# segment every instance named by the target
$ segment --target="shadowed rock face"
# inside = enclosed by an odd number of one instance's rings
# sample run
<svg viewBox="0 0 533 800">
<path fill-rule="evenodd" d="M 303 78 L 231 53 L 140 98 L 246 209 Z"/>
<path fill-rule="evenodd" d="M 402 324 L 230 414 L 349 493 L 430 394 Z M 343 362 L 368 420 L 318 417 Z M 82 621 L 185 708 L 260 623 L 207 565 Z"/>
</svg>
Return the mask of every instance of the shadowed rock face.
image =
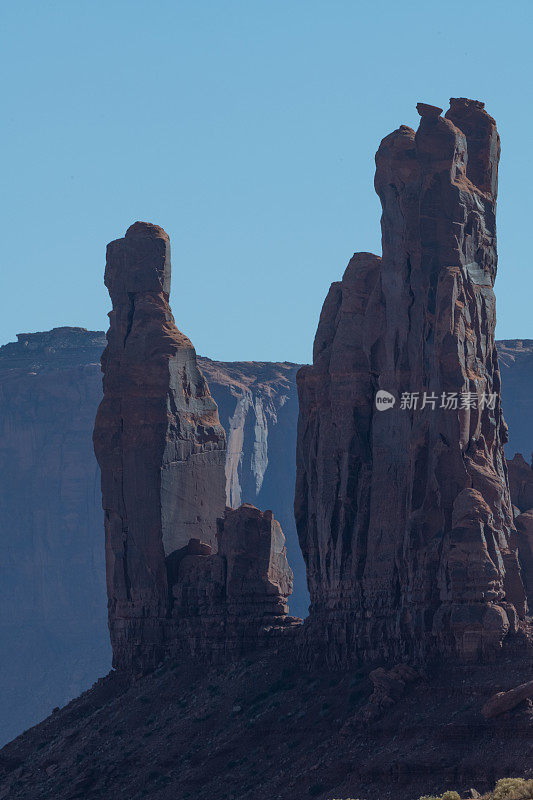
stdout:
<svg viewBox="0 0 533 800">
<path fill-rule="evenodd" d="M 225 434 L 219 422 L 217 408 L 197 364 L 195 351 L 189 339 L 177 329 L 169 307 L 170 275 L 170 246 L 167 234 L 158 226 L 137 222 L 129 228 L 124 238 L 108 244 L 105 280 L 113 304 L 106 346 L 102 359 L 104 397 L 98 409 L 94 432 L 95 451 L 102 473 L 102 495 L 105 514 L 107 578 L 110 628 L 116 666 L 132 656 L 129 644 L 133 634 L 140 661 L 160 659 L 164 635 L 162 620 L 168 615 L 169 604 L 165 557 L 195 537 L 213 545 L 216 540 L 216 519 L 224 514 L 225 500 L 224 478 Z"/>
<path fill-rule="evenodd" d="M 469 661 L 491 656 L 525 611 L 525 596 L 519 570 L 503 446 L 508 436 L 500 404 L 500 377 L 494 340 L 495 306 L 493 287 L 497 263 L 495 217 L 499 139 L 495 124 L 479 102 L 455 98 L 443 119 L 438 108 L 418 104 L 421 122 L 417 133 L 404 125 L 383 140 L 376 156 L 375 186 L 382 204 L 383 258 L 366 253 L 354 254 L 341 282 L 333 284 L 324 304 L 314 344 L 313 365 L 298 372 L 299 414 L 295 510 L 298 532 L 307 567 L 312 606 L 307 630 L 334 663 L 360 658 L 429 657 L 437 652 Z M 477 407 L 440 408 L 442 393 L 467 393 Z M 374 401 L 379 389 L 396 397 L 395 406 L 379 412 Z M 418 408 L 402 408 L 402 393 L 417 393 Z M 494 409 L 481 400 L 495 394 Z"/>
<path fill-rule="evenodd" d="M 516 538 L 523 582 L 526 591 L 529 615 L 533 615 L 533 469 L 525 460 L 521 453 L 516 453 L 513 458 L 507 461 L 511 498 L 515 513 L 514 521 L 517 531 Z"/>
<path fill-rule="evenodd" d="M 528 611 L 529 615 L 533 617 L 533 507 L 516 516 L 514 520 L 517 531 L 517 542 L 523 582 L 527 597 Z"/>
<path fill-rule="evenodd" d="M 507 461 L 508 473 L 512 504 L 522 512 L 526 511 L 533 508 L 533 470 L 530 464 L 527 463 L 521 453 L 516 453 L 513 458 Z"/>
<path fill-rule="evenodd" d="M 520 452 L 529 456 L 533 450 L 533 427 L 531 423 L 531 411 L 533 399 L 533 340 L 529 339 L 503 340 L 497 342 L 498 354 L 502 380 L 503 410 L 509 430 L 509 440 L 505 448 L 508 457 L 512 457 L 515 453 Z"/>
<path fill-rule="evenodd" d="M 237 509 L 226 509 L 225 517 L 218 520 L 218 550 L 214 554 L 209 546 L 196 540 L 191 540 L 186 547 L 175 553 L 168 561 L 169 582 L 173 596 L 173 615 L 179 630 L 177 653 L 181 650 L 210 662 L 228 656 L 235 658 L 279 638 L 279 633 L 299 625 L 300 619 L 288 616 L 288 599 L 293 587 L 293 576 L 287 560 L 284 534 L 271 511 L 262 512 L 251 504 L 244 504 Z"/>
<path fill-rule="evenodd" d="M 17 335 L 18 341 L 0 347 L 0 535 L 2 554 L 0 561 L 0 651 L 3 655 L 0 670 L 0 745 L 86 689 L 110 667 L 110 650 L 106 619 L 106 599 L 103 558 L 103 538 L 99 472 L 92 450 L 91 433 L 95 412 L 101 397 L 101 376 L 99 362 L 105 335 L 76 328 L 59 328 L 45 333 Z"/>
</svg>

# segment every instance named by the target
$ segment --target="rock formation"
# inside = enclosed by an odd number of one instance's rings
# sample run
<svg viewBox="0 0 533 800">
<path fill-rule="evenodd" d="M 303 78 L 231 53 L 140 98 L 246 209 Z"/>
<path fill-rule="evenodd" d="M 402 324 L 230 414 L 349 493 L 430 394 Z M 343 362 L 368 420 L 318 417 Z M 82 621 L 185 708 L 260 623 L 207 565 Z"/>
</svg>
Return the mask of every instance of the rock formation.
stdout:
<svg viewBox="0 0 533 800">
<path fill-rule="evenodd" d="M 104 397 L 98 409 L 94 433 L 95 452 L 102 472 L 102 494 L 105 517 L 107 578 L 110 632 L 116 666 L 138 657 L 141 663 L 160 660 L 164 651 L 164 621 L 168 614 L 168 590 L 164 558 L 196 536 L 210 544 L 216 543 L 216 518 L 223 515 L 225 505 L 224 486 L 225 433 L 219 423 L 217 409 L 197 364 L 193 344 L 176 327 L 169 307 L 170 279 L 170 244 L 167 234 L 158 226 L 137 222 L 128 229 L 125 237 L 108 244 L 105 280 L 113 305 L 102 364 Z"/>
<path fill-rule="evenodd" d="M 227 437 L 226 470 L 226 504 L 234 509 L 244 501 L 262 508 L 274 509 L 276 518 L 280 523 L 286 538 L 288 560 L 294 573 L 294 591 L 291 597 L 291 611 L 301 617 L 307 616 L 308 598 L 305 566 L 299 544 L 294 519 L 294 501 L 296 430 L 298 414 L 296 375 L 300 365 L 290 363 L 240 362 L 217 362 L 200 356 L 198 363 L 205 376 L 218 407 L 220 421 L 225 429 Z"/>
<path fill-rule="evenodd" d="M 323 307 L 314 345 L 313 365 L 298 372 L 299 410 L 295 518 L 307 568 L 311 602 L 307 642 L 319 642 L 326 658 L 336 664 L 362 659 L 426 659 L 438 654 L 471 661 L 492 657 L 525 611 L 525 596 L 519 569 L 503 446 L 508 435 L 501 411 L 500 377 L 494 340 L 495 304 L 493 289 L 497 262 L 495 221 L 499 141 L 495 124 L 480 102 L 454 98 L 444 118 L 438 108 L 419 103 L 420 127 L 416 133 L 404 125 L 384 139 L 377 153 L 375 186 L 383 207 L 382 224 L 383 258 L 362 252 L 353 256 L 340 283 L 333 283 Z"/>
<path fill-rule="evenodd" d="M 516 538 L 523 582 L 526 593 L 529 616 L 533 616 L 533 507 L 516 516 L 514 521 L 517 531 L 517 536 Z"/>
<path fill-rule="evenodd" d="M 218 551 L 214 554 L 209 546 L 195 539 L 169 559 L 169 575 L 173 597 L 173 615 L 179 630 L 179 647 L 184 648 L 193 656 L 201 655 L 204 660 L 228 656 L 237 657 L 269 642 L 271 636 L 277 637 L 281 630 L 299 623 L 296 618 L 288 616 L 288 598 L 292 591 L 292 572 L 287 561 L 284 534 L 271 511 L 262 512 L 250 504 L 244 504 L 237 509 L 227 509 L 225 517 L 218 520 Z"/>
<path fill-rule="evenodd" d="M 3 552 L 0 561 L 0 652 L 10 655 L 2 660 L 0 688 L 0 745 L 78 694 L 108 670 L 110 661 L 109 634 L 105 623 L 106 600 L 99 472 L 92 450 L 91 435 L 96 409 L 101 397 L 100 357 L 105 340 L 103 334 L 78 328 L 58 328 L 44 333 L 18 334 L 18 341 L 0 347 L 0 534 Z"/>
<path fill-rule="evenodd" d="M 533 697 L 533 681 L 529 681 L 505 692 L 500 692 L 492 696 L 482 707 L 482 712 L 485 718 L 489 719 L 498 716 L 511 710 L 524 701 Z"/>
<path fill-rule="evenodd" d="M 529 614 L 533 616 L 533 469 L 525 460 L 521 453 L 517 453 L 507 463 L 511 498 L 515 512 L 514 524 L 517 530 L 517 540 L 519 558 L 524 586 L 526 590 Z"/>
<path fill-rule="evenodd" d="M 519 511 L 523 512 L 533 508 L 533 470 L 530 464 L 527 463 L 521 453 L 516 453 L 507 463 L 510 490 L 512 503 Z"/>
<path fill-rule="evenodd" d="M 257 589 L 266 581 L 276 596 L 278 615 L 286 614 L 286 593 L 292 586 L 292 574 L 285 559 L 281 529 L 268 512 L 255 511 L 268 528 L 259 539 L 249 509 L 242 507 L 224 519 L 226 439 L 215 404 L 199 366 L 192 343 L 176 327 L 169 306 L 170 278 L 170 246 L 167 234 L 158 226 L 137 222 L 128 229 L 124 238 L 108 244 L 105 280 L 113 305 L 102 364 L 104 396 L 97 413 L 94 432 L 95 451 L 102 473 L 102 494 L 105 517 L 109 620 L 115 667 L 144 670 L 168 656 L 209 648 L 211 609 L 222 624 L 216 638 L 222 637 L 222 652 L 231 650 L 230 640 L 240 640 L 242 634 L 231 627 L 233 559 L 242 566 L 237 554 L 247 553 L 246 536 L 274 553 L 282 547 L 284 575 L 280 578 L 281 562 L 264 563 L 259 550 L 255 564 Z M 260 627 L 263 616 L 271 619 L 271 609 L 258 617 L 255 605 L 266 605 L 260 589 L 256 604 L 251 602 L 246 625 Z M 181 557 L 190 565 L 193 551 L 200 560 L 191 574 L 198 584 L 192 591 L 190 571 L 185 573 L 186 589 L 180 587 Z M 218 556 L 202 560 L 222 542 Z M 250 575 L 241 582 L 253 594 Z M 190 609 L 189 597 L 196 593 L 198 600 Z M 255 640 L 261 639 L 261 632 L 256 629 Z M 237 549 L 233 552 L 227 543 L 232 542 Z"/>
<path fill-rule="evenodd" d="M 508 458 L 519 452 L 530 454 L 533 450 L 533 427 L 530 423 L 531 410 L 533 394 L 533 339 L 525 339 L 521 340 L 503 340 L 496 342 L 501 373 L 503 410 L 509 430 L 509 440 L 505 447 Z"/>
<path fill-rule="evenodd" d="M 0 688 L 0 743 L 8 740 L 87 687 L 108 669 L 111 657 L 106 617 L 105 568 L 102 541 L 100 477 L 91 442 L 95 413 L 102 396 L 100 358 L 106 343 L 105 333 L 72 327 L 19 335 L 17 341 L 0 347 L 0 476 L 0 530 L 18 534 L 5 538 L 0 585 L 4 590 L 2 606 L 7 611 L 0 629 L 0 650 L 11 654 Z M 226 457 L 227 506 L 240 500 L 274 510 L 285 535 L 288 560 L 295 574 L 290 610 L 301 617 L 307 614 L 306 577 L 293 519 L 297 403 L 296 378 L 297 364 L 228 363 L 197 357 L 216 403 L 229 445 Z M 533 383 L 532 341 L 497 341 L 502 380 L 503 408 L 510 430 L 510 455 L 517 451 L 529 453 L 533 448 L 528 425 Z M 256 455 L 266 441 L 267 471 L 259 471 Z M 509 463 L 509 478 L 513 503 L 518 506 L 513 487 L 513 461 Z M 523 539 L 520 530 L 527 517 L 516 523 L 519 545 Z M 520 546 L 523 576 L 526 583 L 524 552 Z M 31 594 L 25 590 L 30 582 L 39 589 Z M 529 477 L 530 467 L 524 460 L 522 473 Z"/>
<path fill-rule="evenodd" d="M 100 358 L 106 343 L 105 332 L 66 327 L 44 332 L 19 334 L 18 341 L 0 347 L 0 530 L 4 532 L 4 555 L 0 565 L 4 619 L 0 626 L 0 650 L 11 654 L 4 667 L 0 689 L 0 745 L 84 690 L 109 669 L 111 658 L 106 610 L 106 592 L 100 475 L 91 443 L 95 414 L 102 397 Z M 295 574 L 290 610 L 300 617 L 307 614 L 306 575 L 295 527 L 293 513 L 297 409 L 296 374 L 298 364 L 242 362 L 222 363 L 198 356 L 198 364 L 205 375 L 230 444 L 226 457 L 227 506 L 246 501 L 262 508 L 273 508 L 287 539 L 287 557 Z M 259 471 L 258 449 L 264 454 Z"/>
</svg>

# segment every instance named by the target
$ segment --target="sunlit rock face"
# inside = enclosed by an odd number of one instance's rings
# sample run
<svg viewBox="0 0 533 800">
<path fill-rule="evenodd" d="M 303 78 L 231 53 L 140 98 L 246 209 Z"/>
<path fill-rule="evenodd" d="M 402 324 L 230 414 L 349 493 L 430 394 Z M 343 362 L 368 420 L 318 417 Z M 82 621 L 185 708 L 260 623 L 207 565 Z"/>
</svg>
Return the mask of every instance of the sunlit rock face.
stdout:
<svg viewBox="0 0 533 800">
<path fill-rule="evenodd" d="M 501 409 L 500 376 L 494 340 L 495 304 L 493 288 L 497 263 L 495 220 L 499 139 L 495 123 L 480 102 L 454 98 L 444 118 L 439 108 L 418 104 L 421 121 L 417 132 L 403 125 L 383 140 L 377 152 L 375 186 L 382 204 L 382 258 L 364 252 L 353 256 L 341 281 L 332 285 L 322 310 L 314 345 L 313 364 L 298 372 L 299 410 L 295 511 L 299 537 L 306 563 L 312 606 L 307 628 L 309 656 L 319 643 L 324 658 L 334 663 L 377 658 L 429 658 L 439 653 L 469 661 L 491 658 L 525 612 L 525 596 L 516 553 L 516 540 L 503 448 L 508 436 Z M 380 390 L 394 396 L 395 403 L 378 409 L 375 397 Z"/>
<path fill-rule="evenodd" d="M 219 422 L 217 408 L 198 365 L 192 342 L 177 329 L 169 307 L 170 277 L 170 243 L 167 235 L 159 226 L 137 222 L 129 228 L 124 238 L 108 244 L 105 280 L 113 304 L 106 346 L 102 359 L 104 397 L 98 409 L 94 433 L 95 452 L 102 472 L 102 496 L 105 515 L 107 579 L 110 629 L 115 664 L 122 664 L 135 654 L 141 662 L 156 661 L 163 653 L 169 602 L 165 557 L 195 537 L 215 546 L 217 518 L 223 516 L 225 505 L 224 470 L 226 443 L 224 430 Z M 129 647 L 132 636 L 136 646 Z"/>
<path fill-rule="evenodd" d="M 109 618 L 114 667 L 131 671 L 148 669 L 167 657 L 231 657 L 263 644 L 296 621 L 288 617 L 287 597 L 292 592 L 292 572 L 287 562 L 284 536 L 271 511 L 262 512 L 250 505 L 226 510 L 226 436 L 191 342 L 176 327 L 170 309 L 170 246 L 167 234 L 156 225 L 137 222 L 128 229 L 124 238 L 108 244 L 105 280 L 113 305 L 102 364 L 104 396 L 97 413 L 93 437 L 96 456 L 100 466 L 106 538 L 106 564 Z M 266 452 L 258 448 L 257 467 L 264 475 Z M 182 569 L 194 557 L 200 560 L 191 571 Z"/>
</svg>

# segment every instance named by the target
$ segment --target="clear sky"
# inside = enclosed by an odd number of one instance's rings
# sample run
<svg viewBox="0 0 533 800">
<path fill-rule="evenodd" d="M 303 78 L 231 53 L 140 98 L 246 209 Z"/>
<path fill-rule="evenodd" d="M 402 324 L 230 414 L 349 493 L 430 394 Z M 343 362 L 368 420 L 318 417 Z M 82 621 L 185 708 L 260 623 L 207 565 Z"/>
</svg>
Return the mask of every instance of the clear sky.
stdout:
<svg viewBox="0 0 533 800">
<path fill-rule="evenodd" d="M 308 361 L 322 301 L 332 280 L 338 280 L 354 250 L 380 251 L 378 201 L 373 189 L 374 155 L 381 139 L 401 124 L 418 125 L 417 100 L 446 107 L 450 95 L 481 99 L 497 121 L 502 138 L 499 215 L 498 337 L 533 337 L 532 202 L 532 0 L 359 1 L 355 0 L 110 0 L 20 1 L 0 4 L 3 120 L 0 135 L 3 162 L 0 344 L 15 339 L 15 334 L 69 324 L 105 330 L 109 304 L 103 281 L 106 242 L 119 237 L 137 219 L 161 224 L 171 236 L 173 272 L 172 307 L 178 326 L 191 337 L 199 353 L 222 359 Z"/>
</svg>

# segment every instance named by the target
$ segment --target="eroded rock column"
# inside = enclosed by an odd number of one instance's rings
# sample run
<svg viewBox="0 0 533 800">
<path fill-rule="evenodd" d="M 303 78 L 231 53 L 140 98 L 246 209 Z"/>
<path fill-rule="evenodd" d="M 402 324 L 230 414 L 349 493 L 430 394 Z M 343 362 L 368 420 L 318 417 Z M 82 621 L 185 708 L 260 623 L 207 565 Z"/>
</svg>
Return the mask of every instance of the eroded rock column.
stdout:
<svg viewBox="0 0 533 800">
<path fill-rule="evenodd" d="M 189 339 L 176 328 L 169 304 L 171 269 L 169 239 L 163 228 L 139 221 L 129 228 L 124 238 L 108 244 L 105 280 L 113 305 L 102 364 L 104 396 L 97 413 L 94 434 L 95 451 L 102 473 L 102 490 L 105 519 L 109 619 L 115 667 L 138 661 L 141 665 L 160 659 L 165 651 L 166 621 L 170 611 L 165 558 L 193 538 L 215 545 L 217 517 L 223 516 L 225 505 L 224 467 L 225 455 L 225 435 L 206 382 L 197 364 L 195 351 Z"/>
<path fill-rule="evenodd" d="M 102 474 L 102 492 L 105 521 L 109 622 L 115 667 L 132 672 L 147 670 L 166 658 L 201 658 L 203 662 L 234 658 L 276 639 L 283 632 L 301 621 L 288 616 L 287 597 L 292 591 L 292 572 L 287 562 L 284 536 L 271 511 L 262 511 L 246 504 L 237 509 L 225 509 L 225 469 L 226 441 L 216 406 L 200 368 L 191 341 L 177 329 L 169 307 L 170 275 L 170 249 L 168 235 L 158 226 L 137 222 L 128 229 L 125 237 L 108 245 L 105 279 L 113 305 L 102 364 L 104 396 L 97 412 L 93 443 Z"/>
<path fill-rule="evenodd" d="M 302 368 L 297 376 L 300 402 L 295 509 L 298 532 L 307 567 L 312 604 L 308 630 L 309 653 L 318 645 L 326 659 L 336 664 L 362 659 L 427 659 L 439 653 L 470 661 L 492 657 L 525 611 L 525 596 L 519 569 L 503 446 L 507 436 L 500 401 L 500 377 L 494 341 L 495 305 L 493 288 L 497 263 L 495 222 L 499 141 L 495 123 L 480 102 L 454 98 L 444 118 L 439 108 L 418 104 L 421 121 L 417 133 L 404 125 L 383 140 L 376 156 L 375 187 L 382 203 L 382 258 L 364 252 L 353 256 L 341 282 L 333 284 L 324 304 L 314 344 L 313 366 Z M 381 390 L 395 397 L 394 406 L 376 410 L 376 394 Z"/>
</svg>

